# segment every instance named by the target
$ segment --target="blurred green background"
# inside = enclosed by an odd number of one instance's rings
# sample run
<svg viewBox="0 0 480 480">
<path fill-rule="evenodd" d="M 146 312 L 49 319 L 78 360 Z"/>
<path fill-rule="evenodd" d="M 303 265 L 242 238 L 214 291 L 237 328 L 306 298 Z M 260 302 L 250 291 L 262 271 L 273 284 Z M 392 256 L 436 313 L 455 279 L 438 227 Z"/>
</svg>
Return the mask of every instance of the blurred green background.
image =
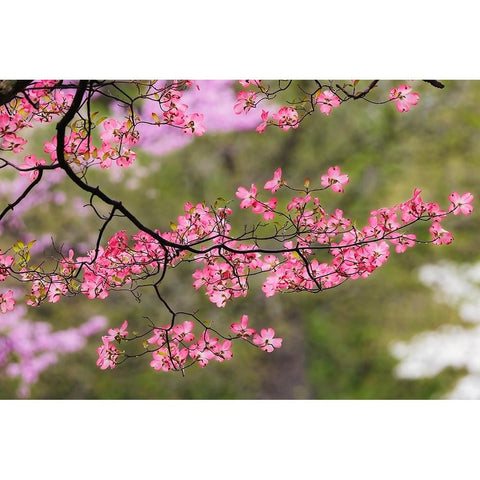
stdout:
<svg viewBox="0 0 480 480">
<path fill-rule="evenodd" d="M 204 369 L 194 366 L 184 374 L 156 372 L 148 366 L 149 357 L 129 361 L 112 371 L 100 371 L 95 364 L 100 337 L 92 339 L 82 352 L 61 357 L 61 361 L 44 372 L 31 391 L 31 398 L 44 399 L 419 399 L 441 398 L 464 372 L 448 369 L 432 379 L 400 380 L 392 375 L 396 362 L 388 350 L 392 342 L 411 338 L 414 334 L 446 323 L 463 323 L 455 310 L 435 302 L 431 291 L 417 280 L 417 267 L 444 259 L 462 262 L 479 261 L 478 245 L 479 216 L 477 210 L 469 217 L 449 217 L 443 225 L 456 236 L 452 246 L 418 246 L 398 256 L 392 248 L 389 262 L 367 279 L 348 282 L 340 288 L 318 294 L 279 295 L 266 300 L 260 290 L 252 288 L 248 296 L 219 309 L 191 287 L 190 268 L 174 270 L 164 286 L 165 295 L 174 308 L 199 310 L 199 315 L 224 331 L 245 312 L 255 327 L 272 326 L 284 340 L 282 348 L 269 355 L 240 342 L 234 343 L 234 359 L 221 364 L 214 362 Z M 379 105 L 353 101 L 333 111 L 329 117 L 317 114 L 307 118 L 297 130 L 281 131 L 272 127 L 264 133 L 244 132 L 201 136 L 185 148 L 160 158 L 138 150 L 138 165 L 158 167 L 129 187 L 127 181 L 109 183 L 105 188 L 130 207 L 145 223 L 166 231 L 171 220 L 175 221 L 186 201 L 213 203 L 217 197 L 235 200 L 237 186 L 262 185 L 279 166 L 290 185 L 302 185 L 306 176 L 316 186 L 329 166 L 337 165 L 351 177 L 345 195 L 325 194 L 325 207 L 344 209 L 345 215 L 363 225 L 371 210 L 408 200 L 416 187 L 421 188 L 424 201 L 436 201 L 446 208 L 450 191 L 471 192 L 477 197 L 480 173 L 480 81 L 446 81 L 443 91 L 418 81 L 412 84 L 421 95 L 420 103 L 408 113 L 398 114 L 393 104 Z M 126 292 L 113 292 L 106 301 L 92 301 L 82 298 L 64 298 L 57 304 L 29 310 L 30 319 L 47 320 L 59 328 L 77 325 L 93 314 L 105 315 L 112 326 L 119 326 L 125 318 L 134 329 L 142 331 L 146 316 L 160 323 L 168 321 L 164 311 L 147 291 L 140 304 Z M 66 206 L 42 205 L 41 215 L 32 213 L 30 223 L 38 232 L 63 231 L 67 241 L 89 239 L 88 232 L 99 228 L 94 219 L 71 217 Z M 17 382 L 0 375 L 0 398 L 15 398 Z M 384 96 L 400 82 L 388 82 L 381 87 Z M 66 184 L 57 187 L 72 195 Z M 125 170 L 125 179 L 134 174 Z"/>
</svg>

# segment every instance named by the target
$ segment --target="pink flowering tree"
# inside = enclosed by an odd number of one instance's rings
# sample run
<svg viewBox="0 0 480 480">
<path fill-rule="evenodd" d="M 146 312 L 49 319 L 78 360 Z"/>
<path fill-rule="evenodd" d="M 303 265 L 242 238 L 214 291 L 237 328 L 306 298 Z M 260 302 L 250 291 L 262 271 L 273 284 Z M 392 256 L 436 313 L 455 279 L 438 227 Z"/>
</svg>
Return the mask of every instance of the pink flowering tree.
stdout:
<svg viewBox="0 0 480 480">
<path fill-rule="evenodd" d="M 413 196 L 396 205 L 374 207 L 365 225 L 359 225 L 339 208 L 326 209 L 326 199 L 347 193 L 351 178 L 336 164 L 299 186 L 291 185 L 280 167 L 255 183 L 247 178 L 228 201 L 218 198 L 210 203 L 195 199 L 183 205 L 183 214 L 170 220 L 170 229 L 162 231 L 133 212 L 127 202 L 111 194 L 100 184 L 91 182 L 93 173 L 136 168 L 137 148 L 163 148 L 156 140 L 172 136 L 179 147 L 223 124 L 230 124 L 232 129 L 251 129 L 263 134 L 267 129 L 296 130 L 308 116 L 329 116 L 349 102 L 362 101 L 378 104 L 393 104 L 401 114 L 420 103 L 419 95 L 407 83 L 383 91 L 379 81 L 313 81 L 297 89 L 294 81 L 241 80 L 234 95 L 231 85 L 216 96 L 211 83 L 187 81 L 7 81 L 0 84 L 0 167 L 7 182 L 21 182 L 10 190 L 9 200 L 0 212 L 1 229 L 23 224 L 14 218 L 32 199 L 62 203 L 62 199 L 51 198 L 48 186 L 58 176 L 89 197 L 89 205 L 100 226 L 90 246 L 65 246 L 61 232 L 54 233 L 55 257 L 42 258 L 34 251 L 35 239 L 25 238 L 0 248 L 0 282 L 23 284 L 28 292 L 23 297 L 7 286 L 0 291 L 0 315 L 12 315 L 23 303 L 31 307 L 61 302 L 63 297 L 82 296 L 87 300 L 102 299 L 128 290 L 139 300 L 142 289 L 153 292 L 164 313 L 164 321 L 146 321 L 142 332 L 130 332 L 129 319 L 105 332 L 97 349 L 97 365 L 101 370 L 112 369 L 130 358 L 148 357 L 147 364 L 155 370 L 183 372 L 194 364 L 204 368 L 211 362 L 223 362 L 232 358 L 234 342 L 245 342 L 270 354 L 287 342 L 269 325 L 253 328 L 260 320 L 249 321 L 254 314 L 249 311 L 220 328 L 214 328 L 196 313 L 172 306 L 164 290 L 164 280 L 180 269 L 191 270 L 193 291 L 201 292 L 218 308 L 247 295 L 255 278 L 259 278 L 264 297 L 290 292 L 318 293 L 355 279 L 366 278 L 387 261 L 392 250 L 400 254 L 418 244 L 449 245 L 454 239 L 443 223 L 450 214 L 470 215 L 474 198 L 470 192 L 452 192 L 442 205 L 422 199 L 420 191 L 412 186 Z M 55 124 L 56 134 L 43 139 L 43 155 L 29 151 L 29 132 L 47 124 Z M 99 116 L 98 104 L 112 105 L 110 117 Z M 239 210 L 250 214 L 248 226 L 238 222 Z M 428 80 L 431 85 L 442 89 L 440 82 Z M 428 224 L 428 233 L 415 226 Z"/>
</svg>

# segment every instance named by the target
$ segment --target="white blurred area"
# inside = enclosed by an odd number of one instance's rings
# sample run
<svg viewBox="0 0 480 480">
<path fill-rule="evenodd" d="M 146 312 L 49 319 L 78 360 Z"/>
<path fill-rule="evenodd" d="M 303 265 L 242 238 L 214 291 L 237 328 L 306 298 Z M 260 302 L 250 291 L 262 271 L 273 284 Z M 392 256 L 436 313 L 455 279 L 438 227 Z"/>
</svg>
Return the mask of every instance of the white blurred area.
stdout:
<svg viewBox="0 0 480 480">
<path fill-rule="evenodd" d="M 434 376 L 440 373 L 446 366 L 460 369 L 465 368 L 469 373 L 459 380 L 454 388 L 446 397 L 452 399 L 480 399 L 480 263 L 465 265 L 444 262 L 439 264 L 423 266 L 419 272 L 419 278 L 423 283 L 431 288 L 437 301 L 457 308 L 462 319 L 473 324 L 470 328 L 454 325 L 444 325 L 433 331 L 424 332 L 414 337 L 408 342 L 397 342 L 392 345 L 391 352 L 400 362 L 397 366 L 394 373 L 398 378 L 414 379 Z"/>
</svg>

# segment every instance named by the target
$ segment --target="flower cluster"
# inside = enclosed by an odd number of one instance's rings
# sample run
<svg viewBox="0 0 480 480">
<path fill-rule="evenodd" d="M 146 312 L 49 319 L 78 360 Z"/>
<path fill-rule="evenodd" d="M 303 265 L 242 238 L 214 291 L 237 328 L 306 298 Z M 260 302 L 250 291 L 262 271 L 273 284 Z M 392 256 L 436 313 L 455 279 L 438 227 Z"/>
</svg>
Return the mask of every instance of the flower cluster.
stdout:
<svg viewBox="0 0 480 480">
<path fill-rule="evenodd" d="M 155 111 L 151 114 L 157 125 L 166 124 L 180 128 L 185 135 L 190 136 L 194 135 L 201 136 L 207 131 L 203 123 L 204 115 L 199 113 L 187 114 L 188 106 L 186 103 L 182 103 L 183 92 L 178 88 L 182 86 L 175 81 L 170 87 L 164 89 L 159 99 L 159 104 L 161 108 L 161 119 Z"/>
<path fill-rule="evenodd" d="M 42 80 L 33 82 L 27 93 L 11 101 L 8 106 L 4 105 L 0 106 L 0 150 L 9 151 L 16 153 L 21 152 L 27 142 L 26 138 L 16 135 L 25 128 L 33 128 L 33 122 L 47 123 L 52 121 L 56 116 L 64 114 L 70 106 L 73 99 L 73 95 L 64 89 L 56 88 L 58 82 L 55 80 Z"/>
<path fill-rule="evenodd" d="M 233 354 L 231 350 L 233 341 L 242 339 L 268 353 L 282 346 L 283 338 L 275 338 L 275 332 L 273 328 L 261 329 L 259 334 L 255 329 L 248 326 L 249 317 L 243 314 L 239 323 L 233 323 L 229 329 L 236 335 L 221 340 L 217 337 L 212 336 L 208 328 L 204 329 L 197 338 L 194 332 L 194 323 L 188 320 L 172 326 L 155 327 L 146 335 L 151 334 L 143 343 L 146 352 L 151 354 L 150 366 L 155 370 L 167 372 L 172 370 L 181 371 L 195 364 L 203 368 L 211 361 L 223 362 L 232 358 Z M 98 359 L 96 364 L 103 370 L 109 368 L 113 370 L 122 359 L 130 357 L 128 353 L 119 350 L 112 342 L 122 343 L 129 340 L 127 328 L 129 323 L 125 320 L 121 327 L 108 330 L 108 335 L 102 336 L 102 345 L 97 348 Z"/>
<path fill-rule="evenodd" d="M 342 210 L 337 209 L 332 213 L 326 212 L 321 206 L 320 199 L 306 190 L 302 196 L 294 196 L 285 208 L 290 214 L 288 227 L 284 227 L 286 241 L 278 254 L 261 252 L 258 243 L 237 245 L 231 242 L 224 245 L 235 247 L 235 252 L 210 249 L 207 254 L 197 256 L 206 266 L 193 274 L 195 289 L 204 287 L 209 299 L 219 307 L 223 307 L 228 300 L 240 296 L 246 296 L 248 288 L 248 277 L 260 273 L 269 274 L 261 288 L 267 298 L 282 291 L 319 291 L 334 287 L 349 279 L 365 278 L 387 261 L 392 244 L 397 253 L 403 253 L 418 242 L 414 233 L 404 233 L 404 229 L 419 221 L 431 221 L 432 244 L 449 244 L 453 238 L 449 232 L 441 227 L 442 220 L 451 212 L 471 213 L 473 196 L 469 193 L 460 196 L 455 192 L 450 196 L 451 204 L 449 212 L 441 210 L 437 203 L 426 203 L 421 199 L 420 190 L 416 189 L 411 199 L 393 207 L 372 211 L 367 225 L 362 229 L 355 227 L 350 219 L 346 218 Z M 261 213 L 259 206 L 270 214 L 266 221 L 277 215 L 285 217 L 285 213 L 275 210 L 276 197 L 262 202 L 258 199 L 258 188 L 253 183 L 249 189 L 241 187 L 236 192 L 241 208 L 251 209 L 252 213 Z M 343 186 L 350 180 L 337 166 L 328 168 L 328 173 L 321 177 L 323 187 L 338 193 L 343 193 Z M 279 168 L 271 180 L 266 182 L 264 189 L 273 192 L 286 185 Z M 327 251 L 332 258 L 330 262 L 319 262 L 315 254 L 320 251 Z"/>
<path fill-rule="evenodd" d="M 69 124 L 69 132 L 65 139 L 64 157 L 70 164 L 83 169 L 96 165 L 102 168 L 109 168 L 114 164 L 121 167 L 128 167 L 136 160 L 136 153 L 130 148 L 138 143 L 141 135 L 136 123 L 142 122 L 138 116 L 131 114 L 125 115 L 123 120 L 104 117 L 95 121 L 96 111 L 89 119 L 88 126 L 83 121 Z M 48 123 L 68 110 L 74 98 L 70 90 L 54 80 L 32 82 L 24 92 L 6 106 L 0 106 L 0 150 L 20 153 L 25 147 L 28 140 L 19 134 L 26 127 L 33 128 L 33 122 Z M 185 136 L 202 136 L 206 131 L 202 113 L 187 113 L 188 105 L 181 101 L 183 93 L 180 89 L 190 84 L 186 82 L 174 82 L 159 90 L 155 90 L 156 101 L 162 115 L 152 113 L 156 125 L 165 124 L 181 129 Z M 32 154 L 25 156 L 24 163 L 17 167 L 21 175 L 28 176 L 32 182 L 38 177 L 38 168 L 47 164 L 45 160 Z M 57 163 L 57 140 L 55 135 L 51 141 L 44 142 L 44 152 L 50 155 L 52 163 Z M 97 128 L 101 130 L 100 135 L 101 145 L 95 145 L 91 132 Z"/>
<path fill-rule="evenodd" d="M 209 207 L 204 204 L 193 205 L 188 201 L 184 206 L 184 214 L 178 217 L 176 223 L 171 222 L 171 232 L 155 231 L 156 237 L 141 231 L 130 238 L 125 231 L 116 232 L 105 245 L 89 252 L 87 256 L 74 258 L 73 250 L 61 261 L 59 274 L 47 276 L 37 270 L 25 272 L 24 280 L 33 283 L 27 304 L 37 305 L 46 299 L 54 304 L 62 296 L 80 291 L 90 299 L 105 299 L 111 290 L 121 288 L 133 288 L 140 282 L 179 264 L 185 259 L 204 264 L 193 272 L 193 287 L 198 290 L 203 288 L 210 301 L 218 307 L 224 307 L 228 301 L 248 294 L 250 276 L 262 274 L 266 276 L 262 289 L 266 297 L 285 291 L 318 291 L 334 287 L 349 279 L 366 278 L 389 258 L 391 244 L 397 253 L 402 253 L 417 243 L 416 234 L 403 231 L 418 221 L 430 221 L 431 244 L 449 244 L 453 239 L 452 235 L 442 227 L 442 221 L 450 213 L 471 214 L 473 195 L 454 192 L 450 196 L 451 205 L 448 211 L 440 209 L 438 204 L 424 202 L 416 188 L 411 199 L 393 207 L 372 211 L 365 227 L 359 228 L 338 209 L 329 213 L 322 207 L 320 198 L 307 188 L 300 196 L 297 189 L 283 212 L 277 209 L 278 199 L 274 196 L 261 201 L 256 185 L 252 184 L 249 189 L 239 187 L 236 194 L 240 201 L 240 207 L 260 216 L 266 224 L 279 218 L 285 222 L 276 237 L 281 244 L 277 249 L 262 248 L 262 239 L 255 231 L 243 241 L 230 237 L 232 226 L 227 220 L 233 213 L 232 209 L 223 207 Z M 349 183 L 349 177 L 334 165 L 321 178 L 322 190 L 330 189 L 337 193 L 344 193 L 343 187 Z M 289 189 L 280 169 L 276 169 L 272 178 L 265 183 L 264 190 L 273 193 L 283 187 Z M 12 261 L 11 257 L 1 257 L 0 262 L 4 278 Z M 330 261 L 320 261 L 317 255 L 323 251 L 330 257 Z M 5 296 L 4 309 L 12 308 Z"/>
<path fill-rule="evenodd" d="M 237 102 L 234 87 L 234 81 L 228 80 L 200 80 L 195 82 L 195 86 L 182 91 L 182 103 L 187 104 L 192 111 L 200 112 L 203 116 L 202 123 L 208 133 L 213 134 L 226 132 L 250 130 L 254 129 L 258 123 L 260 116 L 254 111 L 250 111 L 249 115 L 236 115 L 232 107 Z M 139 147 L 156 155 L 163 155 L 187 145 L 193 141 L 196 135 L 187 135 L 179 128 L 162 129 L 159 135 L 158 126 L 162 121 L 157 102 L 150 98 L 150 101 L 144 101 L 139 108 L 139 116 L 143 119 L 155 118 L 155 125 L 148 122 L 141 122 L 137 124 L 137 128 L 140 133 L 140 140 Z M 112 107 L 113 113 L 124 114 L 114 103 Z M 165 83 L 156 82 L 156 86 L 160 89 L 166 88 Z"/>
<path fill-rule="evenodd" d="M 93 142 L 91 138 L 85 135 L 80 128 L 72 126 L 70 134 L 66 137 L 65 142 L 64 154 L 67 161 L 85 168 L 94 165 L 98 165 L 102 168 L 110 168 L 114 162 L 121 167 L 131 166 L 137 155 L 129 148 L 135 145 L 139 139 L 139 134 L 133 127 L 132 123 L 128 120 L 121 123 L 114 119 L 109 119 L 102 122 L 101 126 L 103 131 L 99 134 L 102 141 L 101 147 L 97 147 Z M 49 154 L 52 162 L 57 163 L 57 139 L 55 135 L 52 140 L 44 143 L 44 152 Z"/>
<path fill-rule="evenodd" d="M 322 82 L 316 81 L 310 92 L 303 87 L 299 87 L 299 98 L 289 102 L 289 106 L 283 106 L 271 116 L 269 110 L 262 108 L 261 123 L 256 126 L 257 133 L 262 133 L 270 125 L 276 126 L 282 130 L 296 129 L 305 117 L 316 112 L 317 105 L 319 112 L 327 116 L 331 114 L 333 110 L 349 100 L 365 99 L 371 90 L 377 85 L 378 81 L 374 81 L 364 90 L 358 91 L 359 80 L 350 80 L 341 85 L 333 81 L 328 82 L 329 88 Z M 243 88 L 249 88 L 249 90 L 241 90 L 237 95 L 237 100 L 233 108 L 236 114 L 246 114 L 263 102 L 270 102 L 279 94 L 284 92 L 292 86 L 292 81 L 279 82 L 278 86 L 274 87 L 259 80 L 239 80 Z M 417 105 L 420 95 L 412 90 L 411 86 L 403 84 L 391 89 L 388 96 L 388 100 L 378 103 L 394 102 L 397 110 L 401 113 L 410 111 L 411 106 Z"/>
</svg>

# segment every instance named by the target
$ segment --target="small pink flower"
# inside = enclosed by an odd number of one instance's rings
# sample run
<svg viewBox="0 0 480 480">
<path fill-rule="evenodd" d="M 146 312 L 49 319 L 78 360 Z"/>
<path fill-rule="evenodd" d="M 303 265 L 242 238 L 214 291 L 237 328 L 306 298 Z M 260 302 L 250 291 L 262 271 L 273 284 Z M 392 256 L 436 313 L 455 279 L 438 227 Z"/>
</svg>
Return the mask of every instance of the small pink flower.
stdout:
<svg viewBox="0 0 480 480">
<path fill-rule="evenodd" d="M 166 330 L 164 329 L 154 328 L 153 331 L 153 336 L 147 339 L 148 344 L 156 344 L 160 346 L 164 345 L 166 341 Z"/>
<path fill-rule="evenodd" d="M 215 354 L 210 350 L 204 347 L 197 344 L 193 344 L 189 349 L 189 356 L 193 359 L 198 362 L 199 366 L 203 368 L 209 363 L 209 361 L 215 358 Z"/>
<path fill-rule="evenodd" d="M 474 200 L 474 196 L 470 192 L 466 192 L 466 193 L 460 196 L 457 192 L 452 192 L 449 197 L 451 204 L 449 211 L 456 215 L 460 214 L 469 215 L 473 212 L 473 207 L 470 203 Z"/>
<path fill-rule="evenodd" d="M 102 124 L 104 131 L 100 135 L 101 140 L 106 143 L 119 142 L 123 134 L 126 129 L 121 127 L 123 126 L 116 120 L 114 119 L 107 119 Z"/>
<path fill-rule="evenodd" d="M 242 208 L 247 208 L 253 205 L 256 201 L 257 190 L 256 186 L 253 183 L 250 190 L 247 190 L 243 187 L 239 187 L 237 190 L 236 194 L 237 198 L 242 199 L 240 206 Z"/>
<path fill-rule="evenodd" d="M 221 308 L 225 307 L 227 301 L 231 298 L 231 294 L 229 290 L 216 290 L 212 292 L 211 292 L 209 296 L 209 298 L 211 302 L 216 304 L 218 306 L 217 307 Z"/>
<path fill-rule="evenodd" d="M 174 369 L 182 368 L 185 363 L 186 359 L 188 355 L 188 348 L 179 348 L 177 344 L 171 344 L 169 348 L 161 348 L 153 352 L 152 355 L 153 360 L 149 363 L 151 367 L 156 370 L 168 371 Z"/>
<path fill-rule="evenodd" d="M 255 92 L 245 91 L 243 90 L 237 94 L 237 102 L 233 107 L 235 114 L 248 113 L 251 108 L 255 108 L 257 95 Z"/>
<path fill-rule="evenodd" d="M 157 371 L 160 370 L 167 372 L 171 369 L 172 365 L 171 361 L 169 357 L 168 349 L 162 348 L 152 353 L 152 361 L 150 362 L 150 366 Z"/>
<path fill-rule="evenodd" d="M 302 210 L 305 206 L 307 203 L 311 201 L 311 196 L 312 195 L 308 194 L 306 196 L 302 197 L 293 197 L 291 201 L 287 206 L 287 211 L 294 209 L 298 210 Z"/>
<path fill-rule="evenodd" d="M 338 166 L 328 168 L 328 174 L 322 175 L 321 180 L 321 186 L 327 187 L 331 186 L 333 191 L 337 193 L 343 193 L 344 191 L 342 185 L 349 183 L 349 177 L 345 174 L 341 174 L 340 169 Z"/>
<path fill-rule="evenodd" d="M 102 370 L 109 368 L 114 369 L 116 365 L 116 361 L 120 352 L 118 350 L 113 344 L 109 343 L 109 340 L 107 336 L 102 336 L 102 346 L 98 347 L 97 350 L 98 358 L 96 364 Z"/>
<path fill-rule="evenodd" d="M 298 113 L 295 108 L 287 107 L 281 107 L 277 113 L 273 115 L 273 118 L 278 121 L 278 126 L 283 130 L 288 130 L 293 127 L 294 129 L 298 128 Z"/>
<path fill-rule="evenodd" d="M 116 160 L 116 164 L 121 167 L 126 167 L 132 164 L 133 162 L 136 158 L 136 154 L 133 152 L 129 150 L 124 150 L 126 151 L 123 151 L 121 156 L 119 156 Z"/>
<path fill-rule="evenodd" d="M 330 116 L 332 109 L 340 106 L 341 102 L 338 96 L 329 90 L 327 90 L 319 94 L 315 103 L 320 104 L 320 112 Z"/>
<path fill-rule="evenodd" d="M 108 331 L 108 336 L 105 337 L 110 341 L 116 340 L 119 341 L 122 339 L 126 338 L 128 335 L 128 331 L 126 330 L 128 326 L 128 323 L 126 319 L 122 324 L 120 328 L 110 328 Z"/>
<path fill-rule="evenodd" d="M 44 151 L 45 153 L 49 153 L 52 161 L 54 164 L 57 160 L 57 151 L 56 153 L 57 145 L 57 140 L 56 136 L 54 136 L 51 142 L 45 142 L 44 145 Z"/>
<path fill-rule="evenodd" d="M 231 349 L 232 343 L 230 340 L 226 340 L 222 343 L 217 344 L 213 352 L 215 355 L 214 359 L 219 362 L 223 362 L 223 361 L 231 359 L 233 355 L 230 349 Z"/>
<path fill-rule="evenodd" d="M 270 180 L 265 183 L 264 188 L 265 190 L 269 190 L 273 193 L 274 193 L 279 189 L 282 184 L 282 169 L 278 168 L 274 173 L 273 179 Z"/>
<path fill-rule="evenodd" d="M 0 252 L 0 282 L 4 282 L 10 273 L 10 269 L 9 268 L 14 262 L 14 257 L 11 255 L 5 256 L 1 255 L 1 249 Z"/>
<path fill-rule="evenodd" d="M 274 338 L 275 332 L 271 327 L 267 329 L 261 329 L 260 334 L 255 334 L 253 339 L 253 343 L 258 346 L 263 350 L 269 353 L 273 351 L 276 348 L 281 348 L 283 339 L 281 338 Z"/>
<path fill-rule="evenodd" d="M 182 131 L 187 135 L 190 136 L 192 135 L 201 136 L 206 132 L 206 128 L 203 124 L 204 115 L 202 114 L 195 113 L 191 115 L 185 115 L 183 120 L 185 125 Z"/>
<path fill-rule="evenodd" d="M 251 328 L 248 328 L 248 323 L 249 319 L 248 315 L 242 315 L 240 323 L 235 323 L 231 324 L 230 329 L 233 333 L 235 333 L 240 337 L 245 339 L 252 335 L 256 333 L 255 329 Z"/>
<path fill-rule="evenodd" d="M 15 153 L 19 153 L 23 148 L 23 147 L 27 142 L 27 140 L 21 137 L 19 137 L 12 133 L 8 133 L 3 137 L 3 141 L 0 145 L 3 149 L 7 150 L 11 150 Z"/>
<path fill-rule="evenodd" d="M 176 325 L 173 327 L 173 331 L 175 334 L 172 339 L 179 342 L 181 341 L 186 342 L 190 342 L 194 339 L 195 335 L 192 333 L 194 326 L 193 322 L 189 321 L 185 321 L 180 325 Z"/>
<path fill-rule="evenodd" d="M 15 305 L 15 299 L 13 298 L 14 294 L 13 290 L 8 290 L 8 291 L 0 295 L 0 309 L 3 314 L 13 310 Z"/>
<path fill-rule="evenodd" d="M 392 244 L 396 245 L 395 250 L 398 253 L 404 253 L 407 249 L 407 248 L 415 246 L 416 242 L 416 235 L 414 234 L 404 234 L 397 237 L 390 239 L 390 240 Z"/>
<path fill-rule="evenodd" d="M 432 243 L 438 245 L 444 244 L 446 245 L 450 244 L 453 240 L 453 235 L 449 232 L 441 227 L 440 222 L 436 221 L 432 225 L 429 230 L 433 237 Z"/>
<path fill-rule="evenodd" d="M 410 106 L 417 105 L 420 96 L 417 92 L 412 92 L 412 87 L 403 84 L 396 88 L 392 88 L 388 97 L 395 102 L 397 110 L 401 113 L 410 111 Z"/>
<path fill-rule="evenodd" d="M 2 114 L 1 116 L 0 114 L 0 136 L 2 137 L 9 133 L 13 133 L 16 129 L 15 122 L 13 121 L 12 120 L 10 115 L 6 114 Z"/>
<path fill-rule="evenodd" d="M 32 183 L 39 175 L 39 171 L 33 168 L 46 164 L 46 161 L 43 159 L 37 159 L 34 154 L 25 156 L 25 163 L 19 166 L 20 169 L 23 169 L 18 173 L 23 176 L 28 175 Z"/>
<path fill-rule="evenodd" d="M 262 214 L 265 221 L 272 220 L 275 216 L 274 209 L 276 208 L 277 202 L 277 198 L 271 198 L 266 204 L 256 201 L 252 206 L 252 213 Z"/>
<path fill-rule="evenodd" d="M 67 286 L 63 283 L 61 278 L 56 275 L 52 277 L 52 281 L 48 288 L 48 301 L 51 303 L 57 303 L 60 299 L 60 297 L 67 294 L 68 290 Z"/>
</svg>

